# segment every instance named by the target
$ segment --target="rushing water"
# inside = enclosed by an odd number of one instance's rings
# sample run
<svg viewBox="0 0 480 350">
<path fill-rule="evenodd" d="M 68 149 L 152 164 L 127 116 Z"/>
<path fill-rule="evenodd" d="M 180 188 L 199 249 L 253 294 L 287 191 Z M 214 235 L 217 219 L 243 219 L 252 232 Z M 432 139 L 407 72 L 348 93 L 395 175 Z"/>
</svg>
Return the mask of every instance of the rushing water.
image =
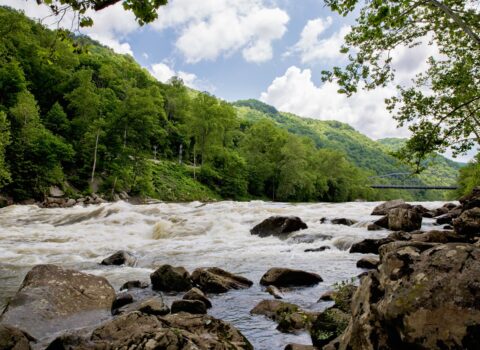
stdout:
<svg viewBox="0 0 480 350">
<path fill-rule="evenodd" d="M 367 231 L 366 226 L 376 218 L 369 215 L 376 203 L 370 202 L 298 204 L 274 203 L 253 201 L 249 202 L 187 203 L 163 203 L 137 206 L 119 202 L 86 207 L 78 206 L 66 209 L 42 209 L 35 206 L 11 206 L 0 210 L 0 309 L 4 306 L 19 287 L 26 272 L 36 264 L 51 263 L 106 277 L 117 290 L 127 280 L 141 279 L 149 282 L 149 274 L 158 266 L 166 263 L 187 268 L 191 273 L 196 267 L 216 266 L 244 276 L 255 282 L 254 287 L 209 297 L 214 305 L 209 314 L 230 322 L 243 332 L 257 349 L 283 349 L 288 342 L 311 344 L 308 334 L 284 334 L 277 331 L 275 323 L 262 316 L 253 316 L 248 313 L 260 300 L 272 298 L 257 284 L 261 277 L 270 267 L 290 267 L 319 273 L 325 281 L 314 287 L 293 289 L 283 294 L 286 300 L 309 310 L 323 310 L 330 303 L 316 303 L 320 295 L 331 288 L 334 283 L 356 276 L 362 271 L 355 266 L 360 254 L 349 254 L 348 250 L 353 243 L 369 237 L 383 237 L 387 231 Z M 309 228 L 290 235 L 288 239 L 282 240 L 274 237 L 260 238 L 249 233 L 250 228 L 271 215 L 296 215 L 304 220 Z M 110 267 L 97 264 L 106 256 L 121 249 L 133 252 L 139 260 L 135 267 Z M 358 224 L 351 227 L 319 223 L 322 218 L 344 217 L 357 220 Z M 314 248 L 328 244 L 331 249 L 320 252 L 303 252 L 308 248 Z M 438 202 L 419 203 L 430 209 L 443 204 Z M 424 226 L 432 226 L 432 220 L 425 219 Z"/>
</svg>

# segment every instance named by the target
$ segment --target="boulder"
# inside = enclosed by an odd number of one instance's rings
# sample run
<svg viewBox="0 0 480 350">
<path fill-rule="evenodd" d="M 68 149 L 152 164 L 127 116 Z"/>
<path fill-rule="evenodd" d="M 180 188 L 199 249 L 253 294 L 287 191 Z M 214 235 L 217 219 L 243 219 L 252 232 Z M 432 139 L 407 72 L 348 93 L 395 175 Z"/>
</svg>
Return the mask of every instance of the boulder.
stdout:
<svg viewBox="0 0 480 350">
<path fill-rule="evenodd" d="M 199 286 L 201 290 L 207 293 L 223 293 L 233 289 L 245 289 L 252 286 L 253 282 L 246 278 L 238 275 L 233 274 L 217 267 L 211 267 L 207 268 L 197 268 L 192 274 L 192 281 Z"/>
<path fill-rule="evenodd" d="M 459 217 L 460 216 L 462 212 L 462 208 L 458 207 L 460 208 L 455 208 L 442 215 L 438 216 L 436 219 L 436 224 L 440 225 L 444 225 L 446 224 L 450 225 L 452 224 L 454 219 Z"/>
<path fill-rule="evenodd" d="M 131 304 L 134 300 L 132 295 L 128 293 L 124 292 L 117 295 L 112 305 L 112 310 L 114 310 L 122 307 L 126 305 Z"/>
<path fill-rule="evenodd" d="M 0 349 L 5 350 L 31 350 L 30 341 L 35 341 L 31 336 L 16 328 L 11 326 L 5 325 L 0 325 Z"/>
<path fill-rule="evenodd" d="M 376 269 L 380 263 L 379 259 L 378 258 L 370 257 L 364 257 L 357 261 L 356 265 L 358 268 L 371 269 Z"/>
<path fill-rule="evenodd" d="M 67 208 L 72 207 L 76 205 L 76 200 L 71 198 L 69 198 L 63 205 L 63 207 Z"/>
<path fill-rule="evenodd" d="M 391 239 L 394 241 L 407 241 L 411 240 L 413 234 L 420 234 L 424 232 L 420 231 L 414 231 L 410 233 L 408 232 L 400 231 L 396 231 L 391 233 L 386 237 Z"/>
<path fill-rule="evenodd" d="M 276 299 L 283 299 L 283 296 L 281 291 L 276 287 L 272 285 L 270 285 L 266 288 L 266 292 L 267 292 L 271 295 Z"/>
<path fill-rule="evenodd" d="M 185 300 L 198 300 L 203 302 L 207 308 L 211 308 L 212 306 L 211 302 L 210 301 L 201 290 L 195 287 L 191 289 L 183 296 L 184 301 Z"/>
<path fill-rule="evenodd" d="M 49 193 L 50 197 L 63 197 L 65 195 L 64 191 L 63 191 L 57 186 L 51 186 L 49 189 Z"/>
<path fill-rule="evenodd" d="M 353 244 L 351 248 L 350 249 L 350 253 L 376 254 L 380 253 L 379 252 L 379 247 L 385 244 L 387 244 L 395 241 L 391 238 L 386 237 L 388 238 L 374 239 L 365 239 L 359 242 Z"/>
<path fill-rule="evenodd" d="M 327 291 L 321 295 L 317 302 L 326 301 L 334 301 L 335 291 L 329 290 L 331 291 Z"/>
<path fill-rule="evenodd" d="M 206 306 L 202 301 L 198 300 L 174 300 L 171 306 L 171 313 L 173 314 L 181 312 L 186 312 L 192 314 L 206 314 L 207 310 Z"/>
<path fill-rule="evenodd" d="M 330 249 L 332 249 L 328 246 L 321 246 L 317 248 L 309 248 L 304 250 L 304 252 L 320 252 Z"/>
<path fill-rule="evenodd" d="M 206 315 L 197 315 L 185 313 L 181 313 L 164 316 L 157 316 L 136 312 L 132 312 L 117 317 L 97 328 L 89 336 L 79 337 L 59 337 L 52 344 L 56 345 L 50 349 L 84 350 L 89 349 L 127 349 L 146 350 L 157 349 L 180 350 L 194 349 L 205 350 L 215 349 L 220 350 L 253 350 L 252 344 L 236 329 L 228 323 Z"/>
<path fill-rule="evenodd" d="M 286 268 L 271 268 L 263 275 L 260 281 L 260 284 L 265 286 L 272 285 L 279 287 L 300 286 L 308 286 L 317 284 L 323 281 L 319 274 L 304 271 Z"/>
<path fill-rule="evenodd" d="M 388 225 L 390 230 L 399 231 L 406 231 L 408 232 L 420 229 L 422 222 L 422 215 L 416 211 L 411 209 L 399 208 L 395 208 L 390 210 L 388 214 Z"/>
<path fill-rule="evenodd" d="M 134 280 L 132 281 L 128 281 L 123 284 L 120 289 L 121 290 L 140 289 L 144 289 L 148 287 L 150 285 L 146 282 L 143 282 L 138 280 Z"/>
<path fill-rule="evenodd" d="M 473 208 L 480 207 L 480 187 L 475 187 L 470 194 L 464 196 L 459 199 L 461 206 L 463 210 L 468 210 Z"/>
<path fill-rule="evenodd" d="M 320 349 L 334 339 L 341 335 L 348 325 L 350 318 L 349 314 L 339 309 L 333 307 L 327 309 L 318 315 L 312 324 L 310 331 L 313 346 Z"/>
<path fill-rule="evenodd" d="M 453 224 L 455 232 L 461 235 L 465 235 L 471 237 L 480 236 L 480 207 L 476 207 L 464 211 L 457 219 L 453 220 Z"/>
<path fill-rule="evenodd" d="M 166 264 L 161 266 L 150 275 L 153 290 L 168 291 L 172 291 L 176 292 L 187 291 L 192 288 L 192 283 L 191 278 L 189 272 L 185 268 L 181 267 L 174 267 L 170 265 Z"/>
<path fill-rule="evenodd" d="M 165 304 L 162 297 L 159 295 L 142 300 L 138 301 L 123 307 L 115 310 L 115 315 L 123 314 L 131 312 L 136 311 L 151 315 L 156 315 L 160 316 L 165 315 L 170 313 L 170 309 Z"/>
<path fill-rule="evenodd" d="M 73 327 L 80 327 L 95 324 L 110 316 L 111 308 L 116 296 L 114 290 L 105 278 L 82 273 L 78 271 L 64 269 L 54 265 L 37 265 L 27 273 L 19 290 L 9 303 L 1 317 L 1 322 L 17 327 L 27 332 L 36 338 L 40 338 L 53 333 Z"/>
<path fill-rule="evenodd" d="M 350 226 L 356 224 L 358 221 L 350 219 L 344 218 L 336 218 L 331 220 L 331 224 L 340 225 Z"/>
<path fill-rule="evenodd" d="M 393 200 L 385 202 L 375 207 L 372 212 L 371 215 L 387 215 L 390 210 L 399 207 L 411 207 L 409 204 L 405 203 L 405 201 L 401 199 L 396 199 L 398 200 Z"/>
<path fill-rule="evenodd" d="M 463 243 L 433 244 L 414 242 L 395 242 L 382 247 L 380 253 L 382 263 L 378 271 L 370 271 L 367 277 L 363 278 L 352 302 L 352 318 L 346 330 L 338 340 L 337 349 L 464 349 L 479 349 L 480 340 L 478 336 L 480 329 L 480 249 L 472 245 Z"/>
<path fill-rule="evenodd" d="M 312 345 L 307 345 L 291 343 L 289 345 L 288 343 L 284 349 L 285 350 L 315 350 L 318 348 L 316 348 Z"/>
<path fill-rule="evenodd" d="M 384 228 L 376 224 L 372 223 L 367 226 L 367 230 L 370 231 L 378 231 L 383 229 Z"/>
<path fill-rule="evenodd" d="M 411 241 L 418 242 L 442 243 L 455 242 L 466 242 L 466 238 L 462 236 L 458 235 L 453 231 L 449 230 L 443 231 L 445 230 L 433 230 L 427 232 L 416 234 L 411 234 Z"/>
<path fill-rule="evenodd" d="M 297 305 L 277 300 L 263 300 L 249 312 L 254 315 L 263 315 L 273 320 L 278 323 L 277 330 L 288 333 L 308 329 L 315 316 L 316 315 L 301 310 Z"/>
<path fill-rule="evenodd" d="M 120 265 L 135 266 L 137 260 L 132 253 L 122 250 L 120 250 L 106 258 L 100 263 L 103 265 Z"/>
<path fill-rule="evenodd" d="M 388 220 L 388 216 L 386 215 L 381 218 L 375 221 L 373 224 L 382 228 L 389 229 Z"/>
<path fill-rule="evenodd" d="M 307 226 L 299 217 L 293 216 L 273 216 L 266 219 L 251 229 L 250 231 L 252 235 L 257 235 L 261 237 L 265 237 L 273 235 L 276 236 L 282 236 L 287 234 L 293 232 L 307 228 Z"/>
<path fill-rule="evenodd" d="M 457 207 L 457 205 L 453 203 L 446 203 L 441 207 L 444 207 L 448 209 L 449 211 Z"/>
</svg>

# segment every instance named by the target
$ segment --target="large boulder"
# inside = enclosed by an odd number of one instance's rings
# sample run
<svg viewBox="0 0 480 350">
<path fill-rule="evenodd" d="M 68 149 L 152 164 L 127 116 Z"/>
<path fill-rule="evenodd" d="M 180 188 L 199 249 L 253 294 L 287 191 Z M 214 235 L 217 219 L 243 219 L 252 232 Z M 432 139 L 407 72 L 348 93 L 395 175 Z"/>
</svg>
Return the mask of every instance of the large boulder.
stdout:
<svg viewBox="0 0 480 350">
<path fill-rule="evenodd" d="M 233 289 L 244 289 L 252 286 L 253 282 L 246 278 L 238 275 L 233 274 L 217 267 L 211 267 L 207 268 L 197 268 L 192 274 L 192 281 L 199 286 L 201 290 L 207 293 L 223 293 Z"/>
<path fill-rule="evenodd" d="M 0 349 L 5 350 L 31 350 L 30 341 L 35 340 L 31 336 L 14 327 L 6 325 L 0 325 Z"/>
<path fill-rule="evenodd" d="M 120 250 L 106 258 L 100 263 L 103 265 L 120 265 L 135 266 L 137 260 L 133 254 L 129 252 L 122 250 Z"/>
<path fill-rule="evenodd" d="M 317 348 L 320 349 L 334 339 L 341 335 L 348 325 L 350 318 L 349 314 L 335 307 L 331 307 L 319 314 L 313 322 L 310 331 L 313 345 Z"/>
<path fill-rule="evenodd" d="M 10 302 L 1 317 L 1 323 L 17 327 L 39 339 L 45 336 L 68 328 L 79 327 L 95 324 L 110 316 L 112 305 L 116 297 L 114 290 L 105 278 L 91 275 L 73 270 L 69 270 L 53 265 L 37 265 L 28 272 L 19 290 Z"/>
<path fill-rule="evenodd" d="M 387 215 L 391 209 L 398 208 L 398 207 L 411 208 L 411 206 L 401 199 L 396 199 L 398 200 L 391 200 L 383 203 L 375 207 L 372 212 L 371 215 Z"/>
<path fill-rule="evenodd" d="M 387 237 L 386 238 L 376 239 L 365 239 L 359 242 L 353 244 L 350 249 L 350 253 L 376 254 L 380 253 L 379 252 L 379 249 L 382 245 L 390 243 L 394 241 L 394 239 Z"/>
<path fill-rule="evenodd" d="M 252 228 L 250 231 L 252 235 L 257 235 L 261 237 L 265 237 L 273 235 L 276 236 L 280 236 L 285 235 L 289 233 L 308 228 L 308 227 L 299 217 L 293 216 L 273 216 L 266 219 Z"/>
<path fill-rule="evenodd" d="M 150 275 L 153 290 L 168 291 L 166 292 L 173 291 L 178 292 L 183 291 L 187 291 L 192 288 L 192 281 L 189 272 L 185 268 L 181 267 L 174 267 L 170 265 L 166 264 L 161 266 Z"/>
<path fill-rule="evenodd" d="M 459 200 L 461 204 L 463 210 L 466 210 L 478 207 L 480 207 L 480 187 L 477 187 L 473 189 L 471 193 L 460 198 Z"/>
<path fill-rule="evenodd" d="M 381 264 L 378 271 L 372 271 L 363 279 L 352 301 L 352 318 L 346 330 L 337 341 L 336 348 L 341 350 L 350 349 L 472 349 L 480 348 L 480 279 L 480 249 L 472 245 L 463 243 L 434 244 L 417 242 L 395 242 L 384 246 L 380 250 Z"/>
<path fill-rule="evenodd" d="M 286 268 L 271 268 L 263 275 L 260 281 L 260 284 L 265 286 L 272 285 L 279 287 L 300 286 L 308 286 L 317 284 L 323 280 L 319 274 L 308 272 L 302 270 L 298 270 Z"/>
<path fill-rule="evenodd" d="M 420 229 L 422 222 L 422 215 L 418 212 L 414 210 L 410 209 L 402 208 L 394 208 L 388 212 L 388 223 L 389 229 L 396 231 L 406 231 L 408 232 Z"/>
<path fill-rule="evenodd" d="M 469 209 L 465 210 L 458 218 L 453 221 L 453 225 L 456 233 L 470 237 L 480 236 L 480 207 L 476 207 Z"/>
<path fill-rule="evenodd" d="M 196 315 L 185 313 L 174 314 L 160 317 L 137 312 L 132 312 L 120 316 L 95 329 L 89 336 L 60 336 L 51 344 L 48 350 L 61 349 L 77 350 L 94 349 L 127 349 L 148 350 L 155 349 L 184 350 L 191 349 L 208 350 L 212 349 L 221 350 L 253 350 L 252 344 L 236 329 L 228 323 L 206 315 Z"/>
</svg>

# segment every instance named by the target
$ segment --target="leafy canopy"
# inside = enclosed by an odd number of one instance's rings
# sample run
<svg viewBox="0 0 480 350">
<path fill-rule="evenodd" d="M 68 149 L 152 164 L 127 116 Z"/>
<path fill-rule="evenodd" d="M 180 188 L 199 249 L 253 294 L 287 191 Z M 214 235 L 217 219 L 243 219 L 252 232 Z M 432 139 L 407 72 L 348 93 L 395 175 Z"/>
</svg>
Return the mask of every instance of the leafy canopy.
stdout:
<svg viewBox="0 0 480 350">
<path fill-rule="evenodd" d="M 411 86 L 398 86 L 398 95 L 386 100 L 388 109 L 392 112 L 399 126 L 407 125 L 412 132 L 412 137 L 398 155 L 420 168 L 420 161 L 436 150 L 442 152 L 451 146 L 455 155 L 467 151 L 480 141 L 480 17 L 478 1 L 453 0 L 421 0 L 417 1 L 397 0 L 373 0 L 365 3 L 359 11 L 357 23 L 346 37 L 342 52 L 349 54 L 349 64 L 343 69 L 336 66 L 331 72 L 324 72 L 324 80 L 337 81 L 341 87 L 340 92 L 349 95 L 356 92 L 358 88 L 373 89 L 387 84 L 393 81 L 395 75 L 392 60 L 396 48 L 403 47 L 411 48 L 421 44 L 435 45 L 438 49 L 438 55 L 428 58 L 428 69 L 414 78 Z M 357 0 L 325 0 L 326 4 L 333 10 L 344 16 L 357 12 L 357 7 L 361 6 Z"/>
</svg>

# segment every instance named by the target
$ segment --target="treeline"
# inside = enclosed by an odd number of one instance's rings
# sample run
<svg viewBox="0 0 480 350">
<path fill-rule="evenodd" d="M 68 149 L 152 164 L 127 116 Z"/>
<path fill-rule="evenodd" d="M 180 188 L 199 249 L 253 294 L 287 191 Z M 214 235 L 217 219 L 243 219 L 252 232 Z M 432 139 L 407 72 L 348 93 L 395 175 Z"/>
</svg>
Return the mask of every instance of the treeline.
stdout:
<svg viewBox="0 0 480 350">
<path fill-rule="evenodd" d="M 333 150 L 318 148 L 311 139 L 292 134 L 266 119 L 252 122 L 238 118 L 234 106 L 206 93 L 200 93 L 186 88 L 180 80 L 174 79 L 168 84 L 159 83 L 130 57 L 116 54 L 85 37 L 76 37 L 65 31 L 51 31 L 12 9 L 0 6 L 0 191 L 18 201 L 30 198 L 43 199 L 52 185 L 58 185 L 71 196 L 94 191 L 111 196 L 123 190 L 134 195 L 163 197 L 156 189 L 156 159 L 180 162 L 189 169 L 193 177 L 223 197 L 234 199 L 262 198 L 286 201 L 345 201 L 360 198 L 377 200 L 378 194 L 365 186 L 367 174 L 348 161 L 344 154 Z"/>
</svg>

